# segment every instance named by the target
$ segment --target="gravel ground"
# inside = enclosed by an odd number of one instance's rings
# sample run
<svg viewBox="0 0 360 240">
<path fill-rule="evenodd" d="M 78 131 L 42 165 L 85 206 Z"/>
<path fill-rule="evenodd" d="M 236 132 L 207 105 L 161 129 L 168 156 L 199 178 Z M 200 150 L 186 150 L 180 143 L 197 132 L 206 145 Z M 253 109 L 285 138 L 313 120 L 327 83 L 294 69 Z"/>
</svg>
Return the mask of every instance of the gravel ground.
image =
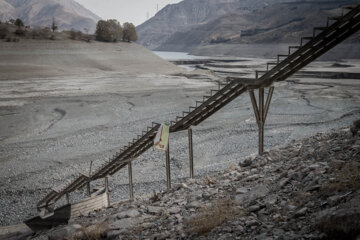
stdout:
<svg viewBox="0 0 360 240">
<path fill-rule="evenodd" d="M 189 79 L 182 77 L 171 77 L 157 74 L 131 75 L 120 73 L 104 73 L 96 76 L 40 78 L 27 80 L 0 81 L 1 96 L 0 103 L 0 192 L 0 225 L 18 223 L 36 213 L 36 203 L 53 187 L 72 177 L 76 172 L 89 170 L 90 162 L 93 161 L 93 170 L 154 121 L 161 122 L 174 119 L 181 111 L 185 110 L 215 85 L 207 79 Z M 277 83 L 265 128 L 265 148 L 269 149 L 287 144 L 293 139 L 308 137 L 315 133 L 348 125 L 360 117 L 360 80 L 356 79 L 297 78 L 281 83 Z M 231 164 L 257 152 L 257 127 L 248 94 L 243 94 L 193 130 L 195 174 L 200 175 L 226 168 Z M 149 150 L 133 163 L 135 196 L 166 188 L 165 156 L 163 152 Z M 171 134 L 170 139 L 172 181 L 179 182 L 188 176 L 188 163 L 187 136 L 186 132 Z M 128 198 L 128 183 L 127 168 L 110 177 L 111 201 L 117 201 Z M 84 190 L 70 195 L 73 202 L 85 195 Z M 335 62 L 324 62 L 317 64 L 319 71 L 325 66 L 330 66 Z M 257 59 L 249 59 L 249 65 L 256 65 Z M 357 61 L 348 61 L 347 64 L 359 65 Z"/>
</svg>

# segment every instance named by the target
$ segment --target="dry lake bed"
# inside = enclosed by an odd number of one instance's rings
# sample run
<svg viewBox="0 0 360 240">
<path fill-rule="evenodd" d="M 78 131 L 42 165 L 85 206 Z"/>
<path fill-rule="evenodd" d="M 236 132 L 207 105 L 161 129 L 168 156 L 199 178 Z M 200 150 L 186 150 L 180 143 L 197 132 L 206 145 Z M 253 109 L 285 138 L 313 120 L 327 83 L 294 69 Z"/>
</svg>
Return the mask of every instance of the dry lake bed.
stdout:
<svg viewBox="0 0 360 240">
<path fill-rule="evenodd" d="M 26 218 L 36 214 L 36 203 L 53 187 L 72 177 L 78 172 L 88 172 L 92 161 L 94 169 L 108 159 L 154 121 L 159 123 L 172 120 L 183 111 L 207 94 L 208 90 L 217 88 L 214 81 L 225 77 L 226 70 L 242 76 L 252 75 L 255 69 L 264 68 L 265 59 L 245 58 L 227 64 L 219 60 L 201 64 L 201 67 L 209 70 L 209 76 L 203 75 L 193 78 L 159 73 L 99 72 L 88 74 L 31 78 L 1 79 L 0 87 L 0 225 L 6 225 L 20 222 Z M 302 138 L 350 124 L 360 117 L 360 60 L 343 60 L 342 61 L 316 62 L 310 65 L 299 74 L 294 76 L 287 81 L 275 84 L 275 90 L 265 128 L 265 150 L 289 143 L 293 139 Z M 243 94 L 193 130 L 195 172 L 197 176 L 229 167 L 232 163 L 237 163 L 249 155 L 257 153 L 257 126 L 248 94 Z M 140 196 L 154 190 L 158 191 L 166 187 L 165 153 L 150 149 L 133 163 L 135 196 Z M 188 145 L 187 132 L 180 132 L 170 135 L 171 172 L 173 181 L 178 182 L 189 176 Z M 128 198 L 128 181 L 127 168 L 110 177 L 111 201 L 117 201 Z M 80 191 L 71 195 L 73 201 L 85 195 L 85 191 Z"/>
</svg>

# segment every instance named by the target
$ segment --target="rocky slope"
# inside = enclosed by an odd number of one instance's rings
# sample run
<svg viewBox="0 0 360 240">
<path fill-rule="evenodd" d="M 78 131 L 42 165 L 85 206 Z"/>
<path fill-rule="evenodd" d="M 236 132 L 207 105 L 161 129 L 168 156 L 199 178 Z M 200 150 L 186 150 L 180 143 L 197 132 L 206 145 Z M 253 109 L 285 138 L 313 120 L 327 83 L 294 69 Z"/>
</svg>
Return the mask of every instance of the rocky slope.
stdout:
<svg viewBox="0 0 360 240">
<path fill-rule="evenodd" d="M 277 2 L 281 2 L 284 0 L 213 0 L 185 0 L 177 4 L 168 5 L 152 18 L 146 22 L 137 27 L 139 39 L 139 43 L 148 48 L 155 49 L 159 47 L 176 33 L 179 32 L 187 32 L 192 29 L 210 22 L 220 17 L 228 14 L 236 9 L 243 13 L 248 13 L 256 9 L 262 8 L 270 4 Z"/>
<path fill-rule="evenodd" d="M 150 197 L 140 198 L 133 202 L 123 202 L 100 212 L 79 218 L 73 225 L 57 229 L 47 234 L 50 239 L 61 239 L 73 236 L 75 240 L 104 235 L 109 239 L 358 239 L 360 235 L 360 164 L 360 133 L 354 134 L 347 127 L 328 133 L 319 133 L 308 139 L 297 140 L 282 148 L 269 151 L 263 155 L 240 161 L 239 165 L 231 165 L 227 171 L 196 179 L 189 179 L 184 183 L 175 185 L 172 189 L 161 192 Z M 46 239 L 44 234 L 37 239 Z"/>
<path fill-rule="evenodd" d="M 342 1 L 341 3 L 333 1 L 315 1 L 311 2 L 292 2 L 274 4 L 267 7 L 258 9 L 254 11 L 246 13 L 240 9 L 234 10 L 230 13 L 204 24 L 186 31 L 179 31 L 174 34 L 158 48 L 158 50 L 171 51 L 183 51 L 187 52 L 195 49 L 199 47 L 210 46 L 216 48 L 219 43 L 223 44 L 276 43 L 291 43 L 298 42 L 302 36 L 311 36 L 313 27 L 318 26 L 325 26 L 327 17 L 340 14 L 342 10 L 338 9 L 340 5 L 349 4 L 353 4 L 357 1 Z M 358 34 L 351 42 L 360 42 L 360 35 Z"/>
<path fill-rule="evenodd" d="M 95 31 L 96 23 L 101 18 L 96 15 L 73 0 L 0 0 L 0 21 L 6 21 L 11 18 L 15 19 L 20 17 L 26 25 L 35 26 L 50 26 L 52 22 L 52 18 L 54 17 L 60 30 L 68 30 L 72 28 L 79 30 L 86 28 L 91 32 Z"/>
</svg>

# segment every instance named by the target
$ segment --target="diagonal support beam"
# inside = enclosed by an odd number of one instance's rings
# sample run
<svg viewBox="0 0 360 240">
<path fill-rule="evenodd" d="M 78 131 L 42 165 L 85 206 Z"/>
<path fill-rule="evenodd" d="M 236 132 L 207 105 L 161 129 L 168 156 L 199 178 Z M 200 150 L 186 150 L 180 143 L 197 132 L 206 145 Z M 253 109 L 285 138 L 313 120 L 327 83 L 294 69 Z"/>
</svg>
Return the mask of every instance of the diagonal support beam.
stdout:
<svg viewBox="0 0 360 240">
<path fill-rule="evenodd" d="M 259 130 L 259 147 L 258 145 L 259 151 L 259 155 L 262 155 L 264 151 L 264 130 L 265 120 L 266 120 L 270 105 L 272 97 L 274 90 L 274 86 L 270 86 L 265 105 L 264 104 L 264 88 L 259 88 L 259 104 L 257 104 L 256 98 L 254 92 L 254 90 L 249 90 L 249 93 L 257 123 Z"/>
</svg>

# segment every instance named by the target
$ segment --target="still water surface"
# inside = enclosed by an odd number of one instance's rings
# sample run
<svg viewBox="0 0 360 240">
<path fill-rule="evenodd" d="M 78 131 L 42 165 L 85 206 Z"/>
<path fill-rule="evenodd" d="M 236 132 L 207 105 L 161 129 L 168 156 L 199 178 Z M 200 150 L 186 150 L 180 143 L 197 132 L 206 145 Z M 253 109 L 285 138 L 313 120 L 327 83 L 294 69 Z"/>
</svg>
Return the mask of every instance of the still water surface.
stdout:
<svg viewBox="0 0 360 240">
<path fill-rule="evenodd" d="M 176 52 L 158 51 L 153 51 L 155 54 L 166 60 L 180 60 L 197 59 L 205 59 L 210 57 L 199 56 L 189 55 L 188 53 L 184 52 Z"/>
</svg>

